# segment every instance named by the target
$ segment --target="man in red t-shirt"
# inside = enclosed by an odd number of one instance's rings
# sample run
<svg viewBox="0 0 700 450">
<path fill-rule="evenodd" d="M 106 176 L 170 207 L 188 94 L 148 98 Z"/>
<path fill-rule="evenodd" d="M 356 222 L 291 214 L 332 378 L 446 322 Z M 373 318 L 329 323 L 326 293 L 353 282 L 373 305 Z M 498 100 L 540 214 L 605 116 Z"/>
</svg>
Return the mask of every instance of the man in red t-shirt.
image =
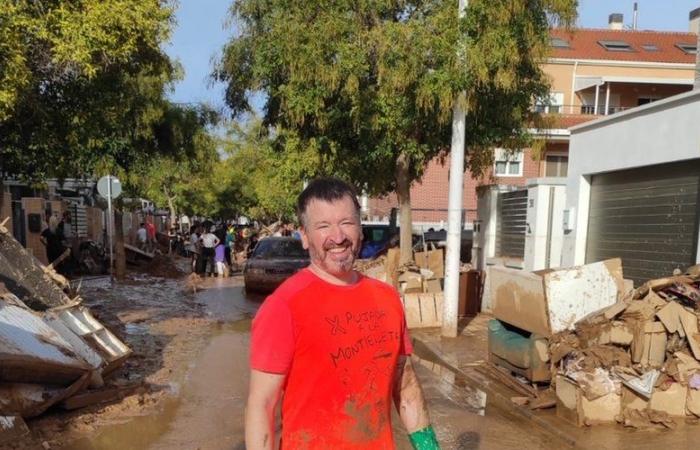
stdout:
<svg viewBox="0 0 700 450">
<path fill-rule="evenodd" d="M 361 243 L 359 208 L 354 189 L 338 179 L 316 179 L 299 196 L 297 207 L 303 244 L 309 251 L 311 264 L 281 285 L 263 304 L 253 322 L 251 345 L 251 377 L 246 416 L 246 444 L 248 450 L 274 449 L 274 410 L 282 398 L 282 425 L 281 448 L 287 450 L 395 449 L 391 421 L 392 396 L 415 449 L 439 449 L 429 418 L 421 388 L 408 357 L 412 351 L 401 302 L 396 289 L 360 274 L 352 268 Z"/>
</svg>

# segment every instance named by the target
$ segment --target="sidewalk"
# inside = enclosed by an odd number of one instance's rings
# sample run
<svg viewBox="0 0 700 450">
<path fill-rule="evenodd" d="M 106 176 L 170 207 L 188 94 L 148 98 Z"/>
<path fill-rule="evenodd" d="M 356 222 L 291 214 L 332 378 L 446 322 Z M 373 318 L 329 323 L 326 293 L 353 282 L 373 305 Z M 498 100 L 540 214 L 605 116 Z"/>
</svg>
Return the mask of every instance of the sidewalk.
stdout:
<svg viewBox="0 0 700 450">
<path fill-rule="evenodd" d="M 437 364 L 452 372 L 463 382 L 486 393 L 486 414 L 489 415 L 489 408 L 495 408 L 532 424 L 534 433 L 550 437 L 554 442 L 558 442 L 557 448 L 608 449 L 658 449 L 663 447 L 684 449 L 695 448 L 700 440 L 700 425 L 681 418 L 676 420 L 678 426 L 672 430 L 651 430 L 647 431 L 625 428 L 619 424 L 580 428 L 556 416 L 556 409 L 533 411 L 526 407 L 519 406 L 512 402 L 510 398 L 522 395 L 484 374 L 476 369 L 488 360 L 487 323 L 492 317 L 484 313 L 460 324 L 460 335 L 456 338 L 441 338 L 439 329 L 415 329 L 410 331 L 414 342 L 415 356 L 421 360 Z"/>
</svg>

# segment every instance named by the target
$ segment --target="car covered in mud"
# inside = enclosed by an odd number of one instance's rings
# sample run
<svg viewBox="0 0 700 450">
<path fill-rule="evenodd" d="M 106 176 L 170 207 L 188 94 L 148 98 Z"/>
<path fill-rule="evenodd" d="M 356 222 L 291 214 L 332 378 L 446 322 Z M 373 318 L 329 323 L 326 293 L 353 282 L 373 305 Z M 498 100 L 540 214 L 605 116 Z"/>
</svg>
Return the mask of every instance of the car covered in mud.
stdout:
<svg viewBox="0 0 700 450">
<path fill-rule="evenodd" d="M 277 288 L 284 281 L 299 270 L 308 266 L 310 262 L 308 252 L 304 249 L 300 240 L 292 237 L 266 237 L 259 241 L 245 264 L 243 271 L 245 291 L 250 292 L 270 292 Z"/>
</svg>

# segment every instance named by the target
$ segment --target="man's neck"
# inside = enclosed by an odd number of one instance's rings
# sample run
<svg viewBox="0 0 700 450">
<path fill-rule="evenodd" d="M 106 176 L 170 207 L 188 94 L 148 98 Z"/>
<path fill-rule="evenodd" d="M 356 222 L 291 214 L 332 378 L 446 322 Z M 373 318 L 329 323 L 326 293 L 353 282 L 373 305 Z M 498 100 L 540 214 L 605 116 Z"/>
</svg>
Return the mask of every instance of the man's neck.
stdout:
<svg viewBox="0 0 700 450">
<path fill-rule="evenodd" d="M 316 275 L 323 280 L 331 284 L 342 286 L 349 286 L 354 284 L 359 281 L 359 275 L 355 270 L 351 270 L 341 276 L 337 276 L 329 273 L 321 269 L 312 262 L 309 266 L 309 269 Z"/>
</svg>

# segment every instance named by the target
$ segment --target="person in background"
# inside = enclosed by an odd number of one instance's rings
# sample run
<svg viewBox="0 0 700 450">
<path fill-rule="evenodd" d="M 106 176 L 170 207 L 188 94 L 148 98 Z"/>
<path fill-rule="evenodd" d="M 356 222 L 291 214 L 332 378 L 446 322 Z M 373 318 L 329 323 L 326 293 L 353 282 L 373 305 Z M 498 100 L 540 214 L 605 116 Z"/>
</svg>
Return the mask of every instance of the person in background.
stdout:
<svg viewBox="0 0 700 450">
<path fill-rule="evenodd" d="M 136 234 L 137 238 L 137 244 L 138 248 L 142 250 L 147 251 L 148 241 L 148 232 L 146 228 L 145 223 L 141 222 Z"/>
<path fill-rule="evenodd" d="M 216 272 L 217 276 L 222 277 L 229 277 L 229 270 L 225 260 L 225 251 L 226 247 L 224 242 L 219 242 L 215 248 L 215 258 Z"/>
<path fill-rule="evenodd" d="M 147 245 L 148 251 L 153 252 L 156 247 L 156 230 L 155 226 L 152 222 L 152 218 L 148 218 L 146 221 L 147 239 Z"/>
<path fill-rule="evenodd" d="M 233 260 L 235 256 L 235 241 L 236 231 L 232 222 L 228 227 L 226 231 L 225 242 L 225 257 L 226 263 L 232 272 L 234 269 Z"/>
<path fill-rule="evenodd" d="M 172 254 L 173 251 L 177 241 L 177 236 L 176 229 L 175 227 L 171 227 L 168 232 L 168 241 L 169 245 L 168 254 Z"/>
<path fill-rule="evenodd" d="M 46 248 L 46 253 L 47 259 L 50 264 L 60 257 L 65 250 L 63 243 L 64 238 L 59 225 L 59 218 L 55 215 L 51 215 L 49 219 L 48 227 L 41 232 L 40 240 Z"/>
<path fill-rule="evenodd" d="M 205 276 L 207 272 L 207 264 L 209 267 L 209 274 L 213 276 L 216 272 L 215 263 L 215 247 L 221 242 L 213 232 L 217 229 L 213 226 L 211 226 L 210 230 L 201 235 L 200 240 L 201 244 L 201 263 L 198 271 L 200 275 Z"/>
<path fill-rule="evenodd" d="M 197 225 L 193 225 L 190 230 L 189 249 L 191 254 L 192 262 L 192 272 L 198 272 L 198 268 L 200 263 L 199 261 L 201 257 L 201 242 L 200 244 L 201 227 Z"/>
</svg>

